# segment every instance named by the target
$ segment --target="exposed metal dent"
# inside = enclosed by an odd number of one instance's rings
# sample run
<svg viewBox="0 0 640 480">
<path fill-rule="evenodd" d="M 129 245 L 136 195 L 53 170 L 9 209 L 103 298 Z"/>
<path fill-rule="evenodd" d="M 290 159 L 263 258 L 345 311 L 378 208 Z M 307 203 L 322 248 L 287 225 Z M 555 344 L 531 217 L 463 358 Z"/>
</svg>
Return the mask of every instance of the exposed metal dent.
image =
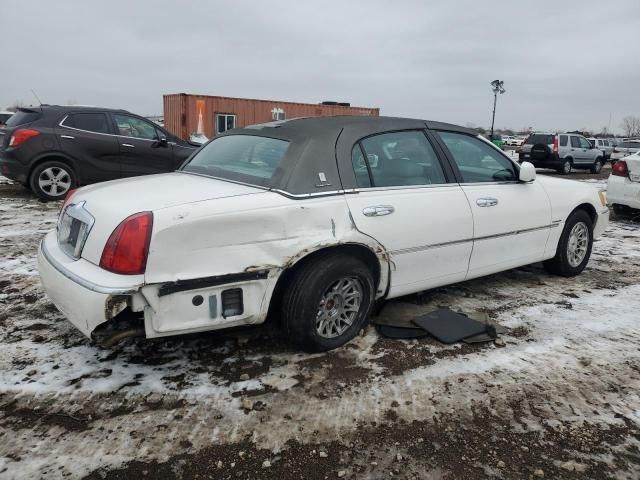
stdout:
<svg viewBox="0 0 640 480">
<path fill-rule="evenodd" d="M 240 282 L 265 279 L 268 277 L 269 270 L 259 270 L 257 271 L 247 271 L 222 275 L 189 279 L 185 280 L 179 280 L 161 285 L 158 291 L 158 297 L 162 297 L 174 293 L 185 291 L 203 289 L 201 288 L 211 287 Z"/>
</svg>

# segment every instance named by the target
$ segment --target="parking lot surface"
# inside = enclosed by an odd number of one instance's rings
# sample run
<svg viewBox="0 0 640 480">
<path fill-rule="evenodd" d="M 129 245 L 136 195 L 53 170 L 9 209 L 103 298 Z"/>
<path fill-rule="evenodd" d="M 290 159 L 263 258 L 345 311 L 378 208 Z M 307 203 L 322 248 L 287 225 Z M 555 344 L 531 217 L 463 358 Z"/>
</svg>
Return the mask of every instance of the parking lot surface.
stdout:
<svg viewBox="0 0 640 480">
<path fill-rule="evenodd" d="M 553 277 L 534 265 L 392 301 L 378 315 L 390 316 L 448 307 L 469 313 L 482 311 L 509 329 L 503 344 L 443 345 L 432 339 L 401 341 L 382 338 L 370 327 L 352 343 L 330 353 L 310 355 L 293 351 L 270 325 L 227 333 L 211 333 L 149 341 L 136 338 L 108 350 L 94 346 L 64 319 L 41 291 L 35 264 L 36 247 L 43 234 L 55 226 L 59 203 L 43 204 L 25 189 L 0 177 L 0 478 L 276 478 L 280 479 L 369 478 L 640 478 L 640 225 L 635 217 L 614 217 L 603 237 L 594 244 L 592 258 L 584 273 L 574 278 Z M 609 169 L 597 176 L 579 172 L 568 177 L 603 184 Z"/>
</svg>

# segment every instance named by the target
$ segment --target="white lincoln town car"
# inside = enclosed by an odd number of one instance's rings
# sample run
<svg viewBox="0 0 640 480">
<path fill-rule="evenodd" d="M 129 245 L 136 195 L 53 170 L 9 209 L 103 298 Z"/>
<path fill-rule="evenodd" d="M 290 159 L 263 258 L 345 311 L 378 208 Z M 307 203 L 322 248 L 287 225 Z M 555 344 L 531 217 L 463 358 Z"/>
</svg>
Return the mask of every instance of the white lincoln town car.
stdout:
<svg viewBox="0 0 640 480">
<path fill-rule="evenodd" d="M 343 116 L 281 121 L 232 130 L 211 140 L 174 173 L 138 177 L 88 186 L 72 192 L 64 202 L 56 230 L 46 235 L 39 248 L 39 272 L 46 291 L 60 311 L 86 336 L 108 329 L 121 315 L 138 318 L 137 331 L 150 338 L 262 323 L 269 315 L 281 322 L 292 342 L 306 351 L 332 350 L 350 340 L 364 326 L 373 303 L 541 261 L 549 272 L 565 276 L 580 274 L 589 260 L 593 241 L 607 226 L 609 213 L 604 194 L 588 184 L 549 177 L 539 178 L 530 162 L 516 163 L 470 129 L 438 122 L 396 118 Z"/>
</svg>

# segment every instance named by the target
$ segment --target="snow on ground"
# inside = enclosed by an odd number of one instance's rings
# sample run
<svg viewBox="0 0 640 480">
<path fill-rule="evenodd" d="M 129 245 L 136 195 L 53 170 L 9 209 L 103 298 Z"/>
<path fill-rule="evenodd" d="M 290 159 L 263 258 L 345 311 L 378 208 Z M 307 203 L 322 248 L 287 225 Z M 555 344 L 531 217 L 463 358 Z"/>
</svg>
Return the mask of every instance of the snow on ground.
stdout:
<svg viewBox="0 0 640 480">
<path fill-rule="evenodd" d="M 380 338 L 372 328 L 342 349 L 319 355 L 300 354 L 286 345 L 273 327 L 265 326 L 227 334 L 213 333 L 149 341 L 134 340 L 107 351 L 93 346 L 62 317 L 42 293 L 35 268 L 35 253 L 41 234 L 54 226 L 59 205 L 43 204 L 17 186 L 0 182 L 0 478 L 142 478 L 214 476 L 221 478 L 336 478 L 340 471 L 345 478 L 487 478 L 526 478 L 543 472 L 545 478 L 638 478 L 640 474 L 640 230 L 630 219 L 617 218 L 594 246 L 591 263 L 582 275 L 570 279 L 548 276 L 538 264 L 390 302 L 380 315 L 389 316 L 446 306 L 467 312 L 482 311 L 509 329 L 504 346 L 488 344 L 446 346 L 430 339 L 399 341 Z"/>
</svg>

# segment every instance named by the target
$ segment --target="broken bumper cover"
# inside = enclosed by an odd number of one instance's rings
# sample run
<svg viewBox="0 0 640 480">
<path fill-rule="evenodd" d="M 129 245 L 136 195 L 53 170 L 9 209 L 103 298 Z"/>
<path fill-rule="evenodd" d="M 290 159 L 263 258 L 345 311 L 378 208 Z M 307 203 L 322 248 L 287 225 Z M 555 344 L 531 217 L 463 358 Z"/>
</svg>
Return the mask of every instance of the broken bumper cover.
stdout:
<svg viewBox="0 0 640 480">
<path fill-rule="evenodd" d="M 124 309 L 126 297 L 138 292 L 143 282 L 143 276 L 126 276 L 113 274 L 84 259 L 71 259 L 59 248 L 54 231 L 47 234 L 40 244 L 38 255 L 38 266 L 41 282 L 48 296 L 69 321 L 88 337 L 98 325 L 107 321 L 117 314 L 118 304 Z"/>
</svg>

